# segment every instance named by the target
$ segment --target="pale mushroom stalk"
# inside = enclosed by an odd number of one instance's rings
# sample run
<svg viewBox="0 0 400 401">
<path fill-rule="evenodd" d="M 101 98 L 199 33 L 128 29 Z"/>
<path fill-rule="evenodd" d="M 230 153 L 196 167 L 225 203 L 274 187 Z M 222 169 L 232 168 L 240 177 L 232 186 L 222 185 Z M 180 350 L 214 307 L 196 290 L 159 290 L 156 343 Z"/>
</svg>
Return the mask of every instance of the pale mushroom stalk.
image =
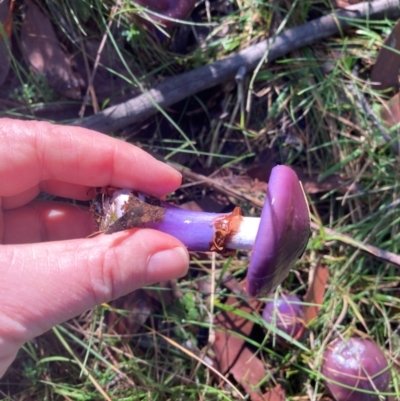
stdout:
<svg viewBox="0 0 400 401">
<path fill-rule="evenodd" d="M 310 222 L 307 202 L 299 180 L 293 170 L 286 166 L 277 166 L 271 171 L 264 207 L 260 218 L 242 216 L 240 208 L 235 208 L 232 213 L 223 214 L 189 211 L 127 189 L 116 190 L 109 196 L 105 196 L 101 207 L 95 205 L 96 212 L 101 215 L 100 229 L 108 234 L 134 227 L 151 228 L 167 233 L 179 239 L 190 251 L 214 251 L 225 253 L 235 250 L 252 250 L 247 279 L 247 290 L 250 296 L 264 296 L 281 283 L 297 260 L 304 252 L 310 233 Z"/>
</svg>

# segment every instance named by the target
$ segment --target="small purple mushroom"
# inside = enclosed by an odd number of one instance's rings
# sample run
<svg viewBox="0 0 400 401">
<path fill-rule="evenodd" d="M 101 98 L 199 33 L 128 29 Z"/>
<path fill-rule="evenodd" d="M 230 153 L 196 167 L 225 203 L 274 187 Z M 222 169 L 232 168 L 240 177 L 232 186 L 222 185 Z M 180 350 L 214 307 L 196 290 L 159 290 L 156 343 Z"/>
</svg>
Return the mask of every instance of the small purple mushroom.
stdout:
<svg viewBox="0 0 400 401">
<path fill-rule="evenodd" d="M 92 208 L 100 221 L 100 230 L 108 234 L 135 227 L 152 228 L 169 234 L 179 239 L 191 251 L 215 251 L 228 254 L 237 249 L 253 251 L 248 273 L 247 288 L 250 296 L 262 296 L 267 294 L 280 284 L 304 251 L 310 235 L 310 226 L 308 205 L 300 183 L 294 171 L 289 167 L 281 165 L 273 168 L 267 190 L 267 194 L 261 218 L 243 217 L 240 208 L 236 207 L 232 213 L 222 214 L 188 211 L 143 194 L 136 194 L 128 189 L 115 190 L 110 196 L 100 195 L 100 200 L 95 201 Z"/>
<path fill-rule="evenodd" d="M 371 340 L 355 337 L 353 337 L 345 340 L 339 339 L 334 340 L 324 352 L 322 370 L 323 375 L 327 378 L 326 385 L 334 398 L 338 401 L 380 401 L 379 392 L 387 391 L 391 377 L 387 361 L 383 353 L 376 343 Z"/>
<path fill-rule="evenodd" d="M 135 3 L 145 8 L 160 15 L 150 14 L 149 12 L 149 17 L 153 20 L 160 23 L 164 24 L 168 28 L 173 27 L 177 23 L 172 19 L 181 20 L 185 20 L 190 14 L 195 6 L 196 0 L 135 0 Z M 165 16 L 166 18 L 161 17 Z"/>
<path fill-rule="evenodd" d="M 276 298 L 277 299 L 272 299 L 266 303 L 262 315 L 263 319 L 269 324 L 276 327 L 294 339 L 299 340 L 302 336 L 305 330 L 304 319 L 304 305 L 298 297 L 294 295 L 283 295 Z M 285 341 L 279 338 L 280 342 L 285 343 Z"/>
</svg>

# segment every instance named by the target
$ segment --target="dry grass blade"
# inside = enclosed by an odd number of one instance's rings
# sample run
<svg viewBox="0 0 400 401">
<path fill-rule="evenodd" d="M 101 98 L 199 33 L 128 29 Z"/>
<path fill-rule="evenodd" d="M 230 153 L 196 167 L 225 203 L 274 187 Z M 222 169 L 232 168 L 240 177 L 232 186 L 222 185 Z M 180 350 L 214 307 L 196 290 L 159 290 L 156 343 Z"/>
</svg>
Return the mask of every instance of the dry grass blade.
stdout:
<svg viewBox="0 0 400 401">
<path fill-rule="evenodd" d="M 59 339 L 67 351 L 77 363 L 85 374 L 86 374 L 94 386 L 103 397 L 104 399 L 108 401 L 112 401 L 111 399 L 103 389 L 96 379 L 92 376 L 85 366 L 74 352 L 70 347 L 56 327 L 55 328 L 54 326 L 53 331 Z"/>
<path fill-rule="evenodd" d="M 356 249 L 358 249 L 375 257 L 383 261 L 388 262 L 396 266 L 400 266 L 400 255 L 395 254 L 391 252 L 384 250 L 369 244 L 358 241 L 345 234 L 339 233 L 334 230 L 330 229 L 326 227 L 322 227 L 312 222 L 311 227 L 316 230 L 322 230 L 328 235 L 330 240 L 336 240 L 346 244 Z"/>
<path fill-rule="evenodd" d="M 154 333 L 155 334 L 181 351 L 185 353 L 205 366 L 209 369 L 220 378 L 233 389 L 234 389 L 237 394 L 240 398 L 240 399 L 244 399 L 245 397 L 235 385 L 224 377 L 219 371 L 212 366 L 207 363 L 204 359 L 202 359 L 195 354 L 185 348 L 172 339 L 158 332 L 153 331 Z"/>
</svg>

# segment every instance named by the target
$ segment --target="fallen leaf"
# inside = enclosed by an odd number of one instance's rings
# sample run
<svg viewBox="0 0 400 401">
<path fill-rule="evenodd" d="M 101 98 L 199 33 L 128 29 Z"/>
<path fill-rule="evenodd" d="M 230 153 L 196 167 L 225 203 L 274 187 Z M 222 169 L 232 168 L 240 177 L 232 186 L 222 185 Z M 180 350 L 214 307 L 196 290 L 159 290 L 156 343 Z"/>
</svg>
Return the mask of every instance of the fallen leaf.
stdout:
<svg viewBox="0 0 400 401">
<path fill-rule="evenodd" d="M 230 205 L 229 201 L 226 197 L 221 195 L 214 192 L 210 192 L 212 193 L 207 194 L 201 198 L 196 200 L 192 200 L 179 205 L 182 209 L 202 212 L 222 213 L 225 208 Z"/>
<path fill-rule="evenodd" d="M 224 311 L 215 318 L 215 339 L 212 347 L 215 354 L 215 367 L 224 375 L 228 373 L 232 374 L 236 381 L 241 384 L 249 395 L 252 401 L 256 401 L 263 400 L 261 391 L 257 388 L 257 384 L 264 378 L 266 374 L 264 366 L 261 360 L 248 349 L 244 340 L 237 335 L 248 337 L 252 330 L 254 323 L 247 319 L 232 312 Z M 227 299 L 225 304 L 239 308 L 242 312 L 249 313 L 259 310 L 261 306 L 261 302 L 255 299 L 246 298 L 241 300 L 232 296 Z"/>
<path fill-rule="evenodd" d="M 68 58 L 62 49 L 56 37 L 55 32 L 50 21 L 31 0 L 26 0 L 26 11 L 21 30 L 21 42 L 22 50 L 32 69 L 37 75 L 41 75 L 45 77 L 50 87 L 68 98 L 77 99 L 81 98 L 81 90 L 79 81 L 73 72 Z"/>
<path fill-rule="evenodd" d="M 246 284 L 247 278 L 246 278 L 239 283 L 236 278 L 228 273 L 226 273 L 223 278 L 221 283 L 227 288 L 229 289 L 230 293 L 237 295 L 246 296 Z"/>
<path fill-rule="evenodd" d="M 361 188 L 359 184 L 352 182 L 349 183 L 349 179 L 336 174 L 333 174 L 321 180 L 319 178 L 319 174 L 315 173 L 310 175 L 305 174 L 302 169 L 295 166 L 290 166 L 296 173 L 303 186 L 305 192 L 309 194 L 314 194 L 322 192 L 328 192 L 336 190 L 340 193 L 349 193 L 353 194 L 361 191 Z M 252 178 L 260 181 L 266 183 L 268 182 L 271 169 L 275 166 L 268 162 L 265 164 L 259 164 L 246 171 L 246 174 Z"/>
<path fill-rule="evenodd" d="M 239 339 L 237 335 L 232 334 L 229 332 L 237 333 L 244 337 L 248 336 L 252 331 L 254 324 L 253 322 L 232 312 L 223 311 L 215 319 L 215 330 L 226 334 L 226 342 L 220 341 L 213 345 L 217 358 L 216 357 L 220 372 L 225 373 L 232 367 L 245 344 L 244 339 Z M 243 301 L 238 300 L 238 298 L 231 296 L 226 300 L 225 305 L 233 306 L 245 313 L 251 314 L 250 313 L 261 308 L 262 303 L 255 299 L 249 299 L 249 304 Z"/>
<path fill-rule="evenodd" d="M 160 281 L 156 287 L 149 289 L 140 289 L 126 295 L 110 302 L 110 306 L 115 309 L 108 312 L 108 327 L 120 335 L 129 336 L 138 332 L 143 326 L 150 314 L 160 307 L 164 308 L 171 305 L 175 299 L 180 299 L 182 295 L 174 280 Z M 116 310 L 125 311 L 123 314 Z"/>
<path fill-rule="evenodd" d="M 12 18 L 13 14 L 12 15 L 15 2 L 15 0 L 10 0 L 12 1 L 4 1 L 0 3 L 0 22 L 3 26 L 3 28 L 8 39 L 10 39 L 11 38 L 13 22 Z M 3 35 L 1 34 L 0 34 L 1 37 Z"/>
<path fill-rule="evenodd" d="M 390 128 L 396 125 L 400 122 L 400 92 L 399 92 L 391 98 L 387 104 L 381 108 L 380 114 L 382 119 L 384 123 L 387 128 Z"/>
<path fill-rule="evenodd" d="M 323 302 L 324 297 L 326 289 L 329 273 L 328 268 L 318 263 L 315 268 L 311 273 L 310 281 L 307 292 L 304 297 L 304 302 L 306 303 L 315 304 L 313 305 L 306 305 L 305 308 L 304 318 L 306 323 L 307 324 L 315 318 L 316 318 Z"/>
<path fill-rule="evenodd" d="M 264 393 L 256 386 L 264 379 L 267 373 L 263 362 L 246 347 L 244 340 L 227 332 L 216 328 L 215 340 L 213 346 L 214 353 L 216 354 L 216 358 L 219 362 L 215 367 L 220 368 L 221 373 L 225 374 L 230 373 L 235 379 L 244 389 L 249 396 L 251 401 L 283 401 L 286 399 L 284 389 L 279 385 Z"/>
<path fill-rule="evenodd" d="M 14 0 L 9 1 L 4 1 L 0 2 L 0 25 L 2 25 L 2 29 L 0 32 L 0 57 L 1 61 L 0 66 L 0 86 L 3 84 L 7 77 L 10 68 L 11 62 L 11 46 L 12 22 L 13 22 L 12 13 L 14 5 Z M 3 29 L 7 38 L 4 38 L 2 33 Z"/>
<path fill-rule="evenodd" d="M 319 175 L 306 176 L 299 169 L 295 168 L 295 169 L 302 184 L 305 192 L 309 194 L 314 194 L 324 192 L 337 191 L 340 193 L 345 194 L 347 193 L 352 194 L 359 193 L 362 189 L 360 184 L 341 176 L 337 174 L 333 174 L 327 177 L 322 180 L 319 179 Z"/>
<path fill-rule="evenodd" d="M 372 87 L 375 89 L 381 90 L 393 87 L 398 87 L 399 83 L 398 74 L 399 76 L 400 62 L 400 19 L 394 27 L 390 35 L 386 39 L 378 54 L 377 59 L 372 69 L 371 74 Z"/>
<path fill-rule="evenodd" d="M 208 178 L 224 185 L 228 185 L 234 188 L 234 189 L 243 191 L 247 193 L 255 193 L 260 191 L 265 192 L 266 186 L 264 182 L 260 183 L 258 179 L 253 177 L 248 174 L 236 174 L 232 169 L 228 168 L 222 168 L 215 171 L 210 171 L 210 168 L 195 169 L 196 173 L 207 176 Z"/>
<path fill-rule="evenodd" d="M 129 337 L 138 332 L 143 326 L 143 325 L 152 312 L 153 308 L 151 299 L 146 295 L 145 291 L 140 289 L 110 302 L 110 305 L 114 310 L 109 311 L 107 315 L 107 325 L 109 330 L 121 336 L 127 336 Z"/>
<path fill-rule="evenodd" d="M 266 393 L 265 395 L 264 393 L 263 400 L 266 401 L 285 401 L 286 399 L 286 393 L 285 391 L 279 383 L 278 385 L 277 385 Z"/>
<path fill-rule="evenodd" d="M 266 183 L 269 181 L 270 174 L 272 170 L 276 165 L 278 163 L 274 163 L 270 161 L 259 163 L 258 163 L 254 165 L 246 171 L 246 175 L 253 179 Z"/>
<path fill-rule="evenodd" d="M 250 397 L 251 401 L 259 401 L 264 400 L 261 391 L 257 388 L 257 384 L 262 380 L 263 380 L 266 374 L 265 368 L 261 360 L 256 356 L 245 346 L 240 353 L 237 360 L 231 368 L 229 372 L 235 379 L 245 390 Z"/>
</svg>

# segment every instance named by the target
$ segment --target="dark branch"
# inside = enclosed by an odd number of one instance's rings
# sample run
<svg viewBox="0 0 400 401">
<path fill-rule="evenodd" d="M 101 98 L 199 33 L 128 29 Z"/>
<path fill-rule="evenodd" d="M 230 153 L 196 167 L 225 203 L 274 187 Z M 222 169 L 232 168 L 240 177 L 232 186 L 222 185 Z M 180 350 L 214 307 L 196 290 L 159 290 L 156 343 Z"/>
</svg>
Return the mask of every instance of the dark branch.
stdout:
<svg viewBox="0 0 400 401">
<path fill-rule="evenodd" d="M 248 71 L 253 71 L 268 51 L 266 62 L 271 62 L 298 48 L 306 46 L 338 33 L 347 28 L 366 19 L 386 17 L 395 18 L 400 15 L 400 0 L 376 0 L 372 2 L 363 2 L 335 12 L 317 19 L 295 28 L 289 29 L 273 38 L 261 42 L 223 59 L 199 68 L 167 79 L 152 89 L 126 102 L 108 108 L 96 115 L 75 121 L 74 124 L 102 132 L 110 132 L 142 120 L 175 103 L 201 91 L 217 85 L 234 77 L 240 67 L 245 66 Z"/>
</svg>

